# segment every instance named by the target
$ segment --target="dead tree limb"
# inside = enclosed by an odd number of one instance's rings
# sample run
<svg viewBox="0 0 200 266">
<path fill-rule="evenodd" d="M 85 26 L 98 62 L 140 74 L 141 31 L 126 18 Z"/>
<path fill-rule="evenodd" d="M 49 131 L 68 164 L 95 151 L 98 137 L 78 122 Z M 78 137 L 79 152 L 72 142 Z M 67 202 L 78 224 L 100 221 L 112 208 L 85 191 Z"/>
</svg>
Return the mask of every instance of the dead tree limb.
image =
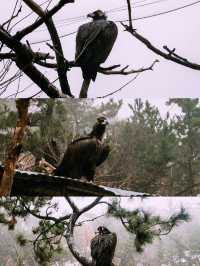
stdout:
<svg viewBox="0 0 200 266">
<path fill-rule="evenodd" d="M 12 59 L 12 60 L 16 58 L 16 54 L 14 53 L 0 53 L 0 60 L 8 59 Z"/>
<path fill-rule="evenodd" d="M 53 21 L 52 17 L 51 16 L 47 18 L 44 21 L 46 25 L 52 40 L 54 48 L 59 52 L 55 52 L 57 64 L 57 71 L 62 92 L 63 93 L 71 97 L 74 97 L 71 93 L 69 84 L 67 78 L 67 65 L 65 60 L 64 57 L 62 46 L 59 38 L 58 33 Z M 37 14 L 42 18 L 45 17 L 45 13 L 40 6 L 36 4 L 33 0 L 23 0 L 29 7 L 33 11 Z M 67 2 L 65 1 L 59 1 L 62 2 Z"/>
<path fill-rule="evenodd" d="M 195 63 L 191 62 L 185 58 L 182 57 L 174 53 L 175 51 L 175 47 L 174 49 L 170 49 L 165 45 L 162 47 L 168 52 L 166 53 L 162 51 L 156 47 L 147 39 L 140 34 L 134 29 L 133 30 L 132 21 L 132 12 L 130 6 L 130 0 L 127 0 L 128 9 L 129 21 L 129 25 L 127 25 L 122 22 L 121 23 L 121 24 L 125 29 L 127 31 L 134 37 L 141 42 L 149 49 L 160 56 L 168 60 L 184 66 L 192 69 L 199 70 L 200 70 L 200 65 Z"/>
<path fill-rule="evenodd" d="M 132 74 L 139 73 L 150 70 L 153 70 L 154 65 L 158 62 L 159 62 L 159 60 L 155 60 L 149 67 L 143 67 L 139 69 L 133 70 L 135 69 L 127 70 L 129 66 L 128 65 L 119 70 L 109 70 L 109 68 L 105 68 L 105 69 L 101 67 L 98 70 L 98 72 L 106 75 L 128 75 Z"/>
<path fill-rule="evenodd" d="M 22 9 L 22 5 L 21 5 L 17 12 L 15 13 L 17 14 L 14 14 L 14 10 L 12 16 L 11 15 L 11 19 L 10 17 L 7 21 L 4 22 L 2 26 L 5 27 L 7 24 L 7 30 L 9 27 L 11 22 L 16 18 L 17 18 L 20 13 L 21 13 Z"/>
<path fill-rule="evenodd" d="M 20 69 L 36 84 L 41 88 L 41 90 L 45 92 L 48 96 L 52 98 L 56 98 L 60 97 L 59 91 L 58 90 L 32 63 L 33 57 L 31 52 L 27 45 L 23 44 L 20 42 L 16 40 L 7 32 L 0 26 L 0 40 L 16 53 L 16 64 L 18 67 Z"/>
<path fill-rule="evenodd" d="M 49 59 L 54 59 L 54 57 L 50 55 L 48 54 L 50 53 L 37 52 L 33 52 L 32 50 L 32 54 L 34 59 L 34 61 L 38 62 L 37 61 Z M 14 62 L 16 59 L 16 54 L 11 52 L 9 53 L 0 53 L 0 60 L 8 59 L 12 59 Z"/>
<path fill-rule="evenodd" d="M 135 31 L 133 32 L 128 28 L 127 27 L 127 26 L 123 24 L 123 25 L 127 31 L 131 33 L 133 36 L 144 44 L 151 50 L 155 53 L 168 60 L 184 66 L 195 70 L 200 70 L 200 65 L 189 61 L 182 57 L 174 54 L 172 51 L 174 51 L 174 49 L 170 50 L 170 52 L 168 53 L 166 53 L 157 48 L 147 39 L 140 34 Z M 164 50 L 166 46 L 163 46 Z"/>
<path fill-rule="evenodd" d="M 5 162 L 5 166 L 4 171 L 2 177 L 0 181 L 0 196 L 9 196 L 11 192 L 15 171 L 17 160 L 21 151 L 22 146 L 22 142 L 27 126 L 29 123 L 29 118 L 28 111 L 30 100 L 28 99 L 20 99 L 16 100 L 16 105 L 18 112 L 18 118 L 19 116 L 17 123 L 14 133 L 13 138 L 7 152 L 7 158 Z"/>
<path fill-rule="evenodd" d="M 120 64 L 114 65 L 107 67 L 99 67 L 97 71 L 99 73 L 107 75 L 128 75 L 133 74 L 150 70 L 152 70 L 156 63 L 160 62 L 159 61 L 157 58 L 150 66 L 146 67 L 142 67 L 138 69 L 132 69 L 128 70 L 128 65 L 124 67 L 123 67 L 119 70 L 113 70 L 120 67 Z M 39 60 L 35 60 L 36 63 L 41 66 L 49 68 L 57 68 L 57 64 L 55 63 L 50 63 Z M 74 62 L 68 62 L 68 66 L 69 68 L 78 67 Z M 48 46 L 51 47 L 51 45 Z"/>
<path fill-rule="evenodd" d="M 129 26 L 132 30 L 133 29 L 132 22 L 132 13 L 130 0 L 127 0 L 128 13 L 129 21 Z"/>
<path fill-rule="evenodd" d="M 50 11 L 46 12 L 44 16 L 41 14 L 42 17 L 36 21 L 32 24 L 28 26 L 21 31 L 18 31 L 14 37 L 15 39 L 20 40 L 30 33 L 37 29 L 40 26 L 49 18 L 53 16 L 56 13 L 66 4 L 70 3 L 74 3 L 74 0 L 60 0 L 57 5 L 53 7 Z M 36 12 L 37 7 L 35 6 L 33 1 L 28 1 L 33 3 L 31 5 L 35 12 Z M 26 2 L 25 0 L 23 1 Z"/>
</svg>

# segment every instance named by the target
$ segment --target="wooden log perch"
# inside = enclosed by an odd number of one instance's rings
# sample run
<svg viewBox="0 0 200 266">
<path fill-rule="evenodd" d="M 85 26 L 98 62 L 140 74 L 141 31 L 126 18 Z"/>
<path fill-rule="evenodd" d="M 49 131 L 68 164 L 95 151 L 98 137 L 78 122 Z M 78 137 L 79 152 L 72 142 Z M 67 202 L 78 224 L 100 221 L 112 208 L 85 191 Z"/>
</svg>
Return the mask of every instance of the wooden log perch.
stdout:
<svg viewBox="0 0 200 266">
<path fill-rule="evenodd" d="M 22 147 L 22 143 L 26 128 L 29 123 L 28 106 L 29 108 L 29 99 L 17 99 L 16 102 L 16 107 L 18 111 L 18 119 L 16 127 L 10 144 L 7 151 L 7 157 L 5 161 L 5 167 L 3 172 L 1 172 L 2 174 L 0 177 L 0 196 L 9 196 L 11 192 L 12 188 L 13 181 L 15 174 L 16 164 Z"/>
<path fill-rule="evenodd" d="M 66 177 L 55 176 L 44 173 L 28 171 L 24 171 L 16 170 L 12 188 L 11 196 L 68 196 L 118 196 L 141 197 L 146 197 L 151 195 L 145 193 L 130 191 L 114 188 L 102 186 L 89 182 L 78 179 L 74 179 Z M 4 168 L 0 163 L 0 173 L 3 173 Z"/>
</svg>

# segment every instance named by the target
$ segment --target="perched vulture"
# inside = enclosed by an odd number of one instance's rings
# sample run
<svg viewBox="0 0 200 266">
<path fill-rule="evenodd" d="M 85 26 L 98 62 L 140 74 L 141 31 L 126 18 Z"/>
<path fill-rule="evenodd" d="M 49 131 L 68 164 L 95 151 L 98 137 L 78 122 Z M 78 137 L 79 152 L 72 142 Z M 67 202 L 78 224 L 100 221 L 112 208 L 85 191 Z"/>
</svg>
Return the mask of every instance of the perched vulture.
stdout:
<svg viewBox="0 0 200 266">
<path fill-rule="evenodd" d="M 97 71 L 100 65 L 105 62 L 111 51 L 116 39 L 118 34 L 118 30 L 116 25 L 113 21 L 108 21 L 105 13 L 100 10 L 94 12 L 87 15 L 89 17 L 93 19 L 93 21 L 82 25 L 79 27 L 78 32 L 76 38 L 76 48 L 75 61 L 77 65 L 81 67 L 84 80 L 81 91 L 80 97 L 85 98 L 87 97 L 87 90 L 89 86 L 91 78 L 94 82 L 97 75 Z"/>
<path fill-rule="evenodd" d="M 91 132 L 88 136 L 80 138 L 70 143 L 59 166 L 57 168 L 54 173 L 54 175 L 70 177 L 80 179 L 78 178 L 85 177 L 89 181 L 93 181 L 96 167 L 103 163 L 106 159 L 110 151 L 109 146 L 102 143 L 102 139 L 107 125 L 108 123 L 105 117 L 99 117 L 93 128 Z"/>
<path fill-rule="evenodd" d="M 97 228 L 98 232 L 96 236 L 91 240 L 91 254 L 93 262 L 95 266 L 111 266 L 113 265 L 112 262 L 114 255 L 115 250 L 117 242 L 117 237 L 116 233 L 113 233 L 109 231 L 106 227 L 101 226 Z"/>
</svg>

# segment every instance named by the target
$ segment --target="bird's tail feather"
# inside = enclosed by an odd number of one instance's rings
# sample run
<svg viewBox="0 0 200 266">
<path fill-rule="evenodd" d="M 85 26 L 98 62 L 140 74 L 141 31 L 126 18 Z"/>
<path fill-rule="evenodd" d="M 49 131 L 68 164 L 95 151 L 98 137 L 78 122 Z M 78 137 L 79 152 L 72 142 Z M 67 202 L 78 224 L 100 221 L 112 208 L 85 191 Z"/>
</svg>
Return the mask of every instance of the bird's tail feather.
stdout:
<svg viewBox="0 0 200 266">
<path fill-rule="evenodd" d="M 85 80 L 91 79 L 91 80 L 95 81 L 96 79 L 98 67 L 96 64 L 86 64 L 88 65 L 83 65 L 81 66 L 83 78 Z"/>
</svg>

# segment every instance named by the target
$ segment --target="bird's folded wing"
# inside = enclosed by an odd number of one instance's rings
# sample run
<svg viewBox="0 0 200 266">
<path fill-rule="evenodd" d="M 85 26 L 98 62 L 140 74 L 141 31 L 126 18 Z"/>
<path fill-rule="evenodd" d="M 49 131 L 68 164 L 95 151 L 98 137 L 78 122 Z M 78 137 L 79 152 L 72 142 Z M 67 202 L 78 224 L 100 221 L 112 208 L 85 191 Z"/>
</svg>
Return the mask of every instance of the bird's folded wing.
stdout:
<svg viewBox="0 0 200 266">
<path fill-rule="evenodd" d="M 93 25 L 88 26 L 88 30 L 89 32 L 88 36 L 84 41 L 81 46 L 82 46 L 80 50 L 76 56 L 75 62 L 76 60 L 76 63 L 87 48 L 97 37 L 100 33 L 102 29 L 102 26 L 97 24 L 98 25 L 93 24 Z M 79 34 L 81 35 L 81 31 Z M 83 40 L 80 41 L 83 42 Z M 84 28 L 83 29 L 84 31 Z"/>
<path fill-rule="evenodd" d="M 98 238 L 100 237 L 96 236 L 91 240 L 91 245 L 90 246 L 91 250 L 91 254 L 92 258 L 96 258 L 98 253 L 98 249 L 99 243 Z"/>
</svg>

